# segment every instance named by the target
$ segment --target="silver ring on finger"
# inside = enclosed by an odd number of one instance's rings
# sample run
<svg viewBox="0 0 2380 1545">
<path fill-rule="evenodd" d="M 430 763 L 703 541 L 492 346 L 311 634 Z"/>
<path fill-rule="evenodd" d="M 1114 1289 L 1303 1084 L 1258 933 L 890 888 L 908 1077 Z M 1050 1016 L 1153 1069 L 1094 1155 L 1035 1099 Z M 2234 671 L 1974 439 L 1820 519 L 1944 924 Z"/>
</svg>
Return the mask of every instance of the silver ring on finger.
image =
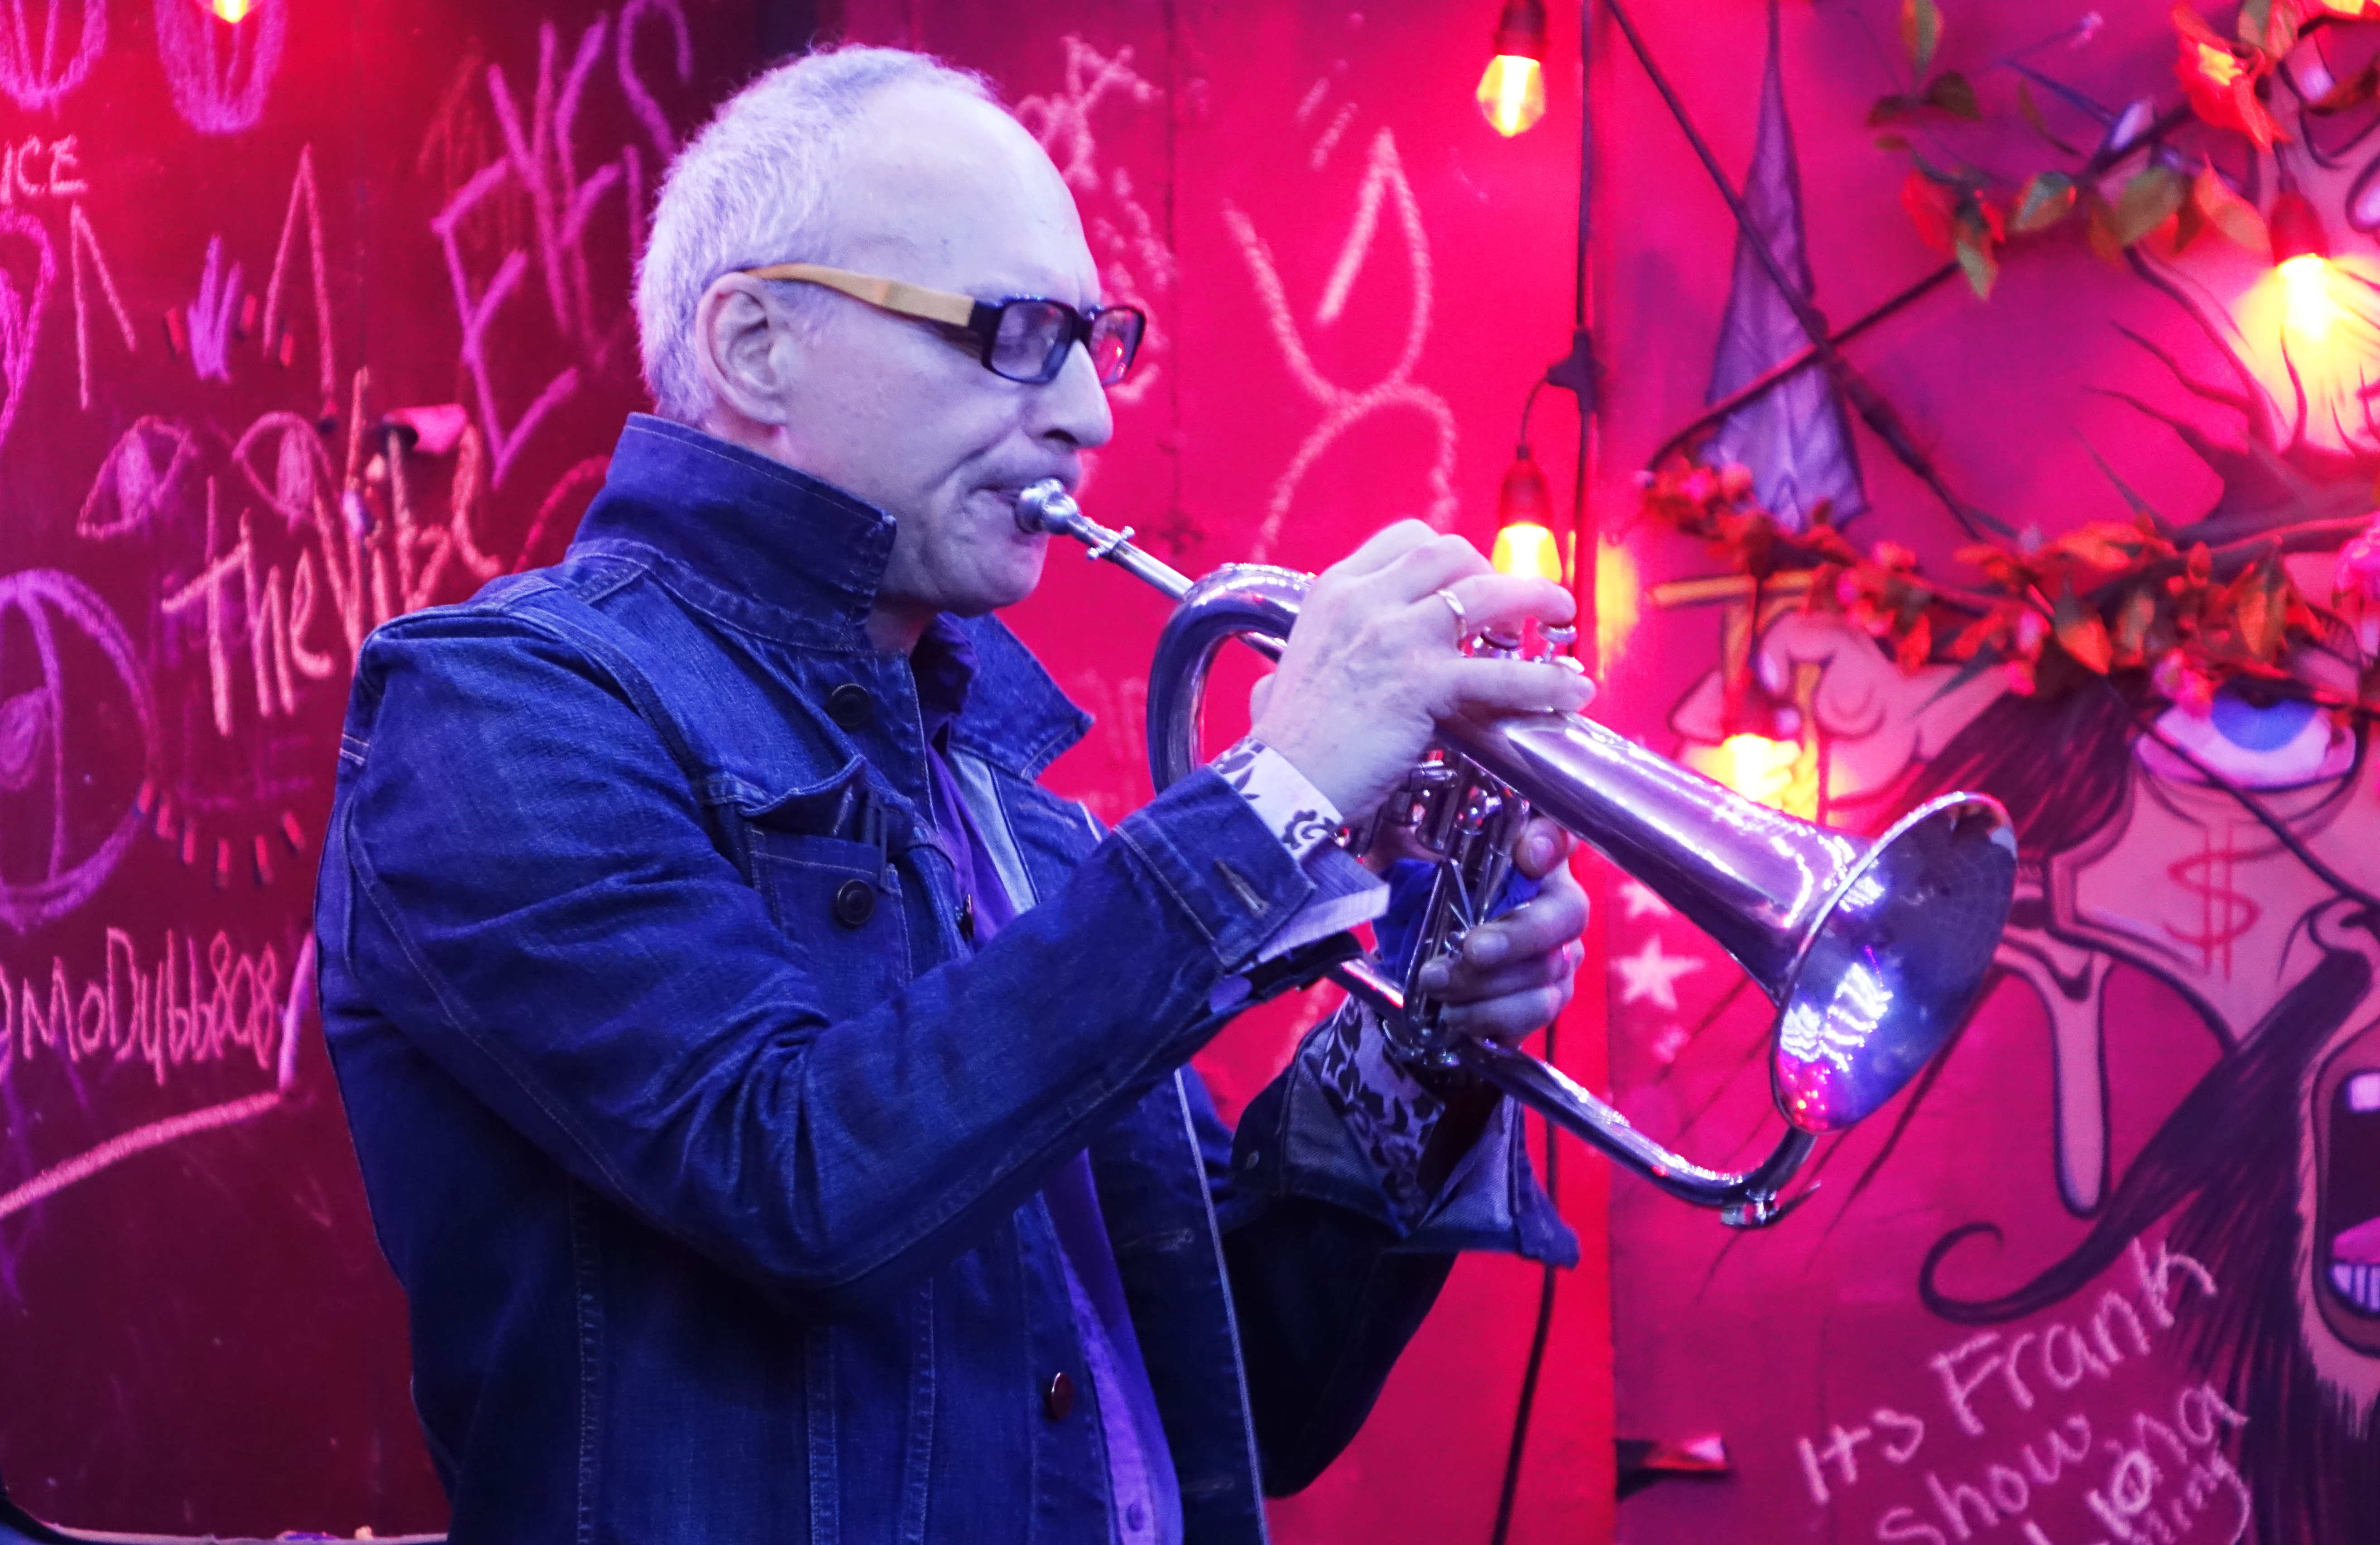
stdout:
<svg viewBox="0 0 2380 1545">
<path fill-rule="evenodd" d="M 1433 593 L 1451 610 L 1456 629 L 1454 640 L 1455 646 L 1460 649 L 1472 634 L 1466 610 L 1459 597 L 1449 588 L 1440 588 Z"/>
</svg>

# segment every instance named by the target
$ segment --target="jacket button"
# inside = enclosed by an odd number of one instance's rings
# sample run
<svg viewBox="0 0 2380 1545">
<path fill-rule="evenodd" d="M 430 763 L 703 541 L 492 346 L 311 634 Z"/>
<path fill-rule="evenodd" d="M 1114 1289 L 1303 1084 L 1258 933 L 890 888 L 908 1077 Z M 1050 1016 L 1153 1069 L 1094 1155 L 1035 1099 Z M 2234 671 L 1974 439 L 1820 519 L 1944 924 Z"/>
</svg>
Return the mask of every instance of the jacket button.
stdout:
<svg viewBox="0 0 2380 1545">
<path fill-rule="evenodd" d="M 872 717 L 873 707 L 872 696 L 866 688 L 856 682 L 847 682 L 835 686 L 826 698 L 826 709 L 829 717 L 839 726 L 848 730 L 857 730 L 867 724 Z"/>
<path fill-rule="evenodd" d="M 844 882 L 834 893 L 832 908 L 835 921 L 848 928 L 856 929 L 865 925 L 871 917 L 876 905 L 876 889 L 865 879 L 852 878 Z"/>
<path fill-rule="evenodd" d="M 1062 1370 L 1052 1375 L 1043 1394 L 1045 1414 L 1052 1421 L 1062 1420 L 1070 1413 L 1074 1401 L 1074 1384 L 1069 1375 Z"/>
</svg>

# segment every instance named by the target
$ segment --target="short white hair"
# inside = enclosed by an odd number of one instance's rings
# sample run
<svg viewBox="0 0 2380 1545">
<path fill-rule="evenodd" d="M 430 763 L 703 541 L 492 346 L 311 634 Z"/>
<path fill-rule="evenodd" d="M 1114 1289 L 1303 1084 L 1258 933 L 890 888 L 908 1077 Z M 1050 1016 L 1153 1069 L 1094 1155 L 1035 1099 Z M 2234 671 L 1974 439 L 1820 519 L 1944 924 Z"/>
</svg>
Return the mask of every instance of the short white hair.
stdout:
<svg viewBox="0 0 2380 1545">
<path fill-rule="evenodd" d="M 922 54 L 890 48 L 850 46 L 804 56 L 766 72 L 728 100 L 674 160 L 662 183 L 636 275 L 635 302 L 645 379 L 662 416 L 698 425 L 713 403 L 698 367 L 694 332 L 698 303 L 716 278 L 737 270 L 786 261 L 834 262 L 834 190 L 849 130 L 870 96 L 888 86 L 915 83 L 944 87 L 990 103 L 998 100 L 983 78 Z M 815 307 L 828 297 L 813 286 L 787 284 L 789 303 Z"/>
</svg>

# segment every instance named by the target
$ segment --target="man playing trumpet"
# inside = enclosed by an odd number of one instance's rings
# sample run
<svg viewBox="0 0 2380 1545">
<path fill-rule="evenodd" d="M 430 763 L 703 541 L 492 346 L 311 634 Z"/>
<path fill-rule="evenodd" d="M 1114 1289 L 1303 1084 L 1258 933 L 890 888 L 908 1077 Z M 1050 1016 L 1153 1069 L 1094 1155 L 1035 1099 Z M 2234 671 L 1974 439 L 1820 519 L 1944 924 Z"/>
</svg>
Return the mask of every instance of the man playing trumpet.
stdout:
<svg viewBox="0 0 2380 1545">
<path fill-rule="evenodd" d="M 1352 1436 L 1463 1248 L 1569 1261 L 1577 1248 L 1528 1174 L 1514 1111 L 1492 1094 L 1433 1094 L 1393 1064 L 1364 1013 L 1336 1016 L 1226 1134 L 1187 1064 L 1286 948 L 1378 913 L 1386 892 L 1329 839 L 1380 804 L 1450 714 L 1583 706 L 1589 686 L 1552 664 L 1463 656 L 1468 632 L 1572 617 L 1558 585 L 1494 573 L 1473 548 L 1409 521 L 1386 528 L 1318 578 L 1245 741 L 1108 832 L 1034 779 L 1087 724 L 993 613 L 1032 592 L 1048 539 L 1019 530 L 1016 493 L 1040 478 L 1075 485 L 1146 324 L 1101 297 L 1075 206 L 1054 166 L 975 78 L 898 51 L 850 49 L 780 67 L 731 100 L 669 172 L 638 278 L 638 320 L 659 416 L 632 417 L 566 560 L 379 630 L 358 668 L 319 905 L 323 1014 L 383 1246 L 411 1299 L 416 1401 L 463 1540 L 1260 1540 L 1263 1493 L 1302 1487 Z M 1536 898 L 1472 934 L 1422 980 L 1464 1034 L 1517 1039 L 1567 1002 L 1585 905 L 1546 825 L 1519 844 Z"/>
</svg>

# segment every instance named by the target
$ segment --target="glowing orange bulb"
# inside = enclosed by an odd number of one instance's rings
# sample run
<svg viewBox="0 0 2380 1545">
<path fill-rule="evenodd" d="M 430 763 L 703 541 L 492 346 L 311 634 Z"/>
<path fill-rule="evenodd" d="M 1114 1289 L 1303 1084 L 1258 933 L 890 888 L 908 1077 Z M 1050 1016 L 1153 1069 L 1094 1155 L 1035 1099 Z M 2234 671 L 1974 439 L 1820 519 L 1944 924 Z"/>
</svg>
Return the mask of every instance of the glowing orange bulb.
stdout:
<svg viewBox="0 0 2380 1545">
<path fill-rule="evenodd" d="M 214 16 L 227 24 L 236 25 L 254 9 L 257 0 L 200 0 Z"/>
<path fill-rule="evenodd" d="M 1542 66 L 1538 59 L 1523 54 L 1499 54 L 1490 60 L 1477 88 L 1476 99 L 1487 120 L 1500 134 L 1509 139 L 1525 131 L 1542 119 L 1547 106 Z"/>
<path fill-rule="evenodd" d="M 1754 801 L 1807 817 L 1812 814 L 1810 791 L 1797 786 L 1797 764 L 1802 760 L 1802 748 L 1797 742 L 1776 740 L 1755 734 L 1741 733 L 1727 736 L 1718 746 L 1689 746 L 1683 759 L 1695 769 Z"/>
<path fill-rule="evenodd" d="M 1562 579 L 1562 563 L 1556 535 L 1545 525 L 1533 522 L 1518 522 L 1505 525 L 1498 534 L 1490 561 L 1497 571 L 1509 575 L 1538 576 L 1560 585 Z"/>
<path fill-rule="evenodd" d="M 2326 338 L 2340 316 L 2340 308 L 2330 293 L 2330 261 L 2316 253 L 2304 253 L 2283 261 L 2277 269 L 2284 289 L 2286 325 L 2290 332 L 2304 342 L 2318 343 Z"/>
</svg>

